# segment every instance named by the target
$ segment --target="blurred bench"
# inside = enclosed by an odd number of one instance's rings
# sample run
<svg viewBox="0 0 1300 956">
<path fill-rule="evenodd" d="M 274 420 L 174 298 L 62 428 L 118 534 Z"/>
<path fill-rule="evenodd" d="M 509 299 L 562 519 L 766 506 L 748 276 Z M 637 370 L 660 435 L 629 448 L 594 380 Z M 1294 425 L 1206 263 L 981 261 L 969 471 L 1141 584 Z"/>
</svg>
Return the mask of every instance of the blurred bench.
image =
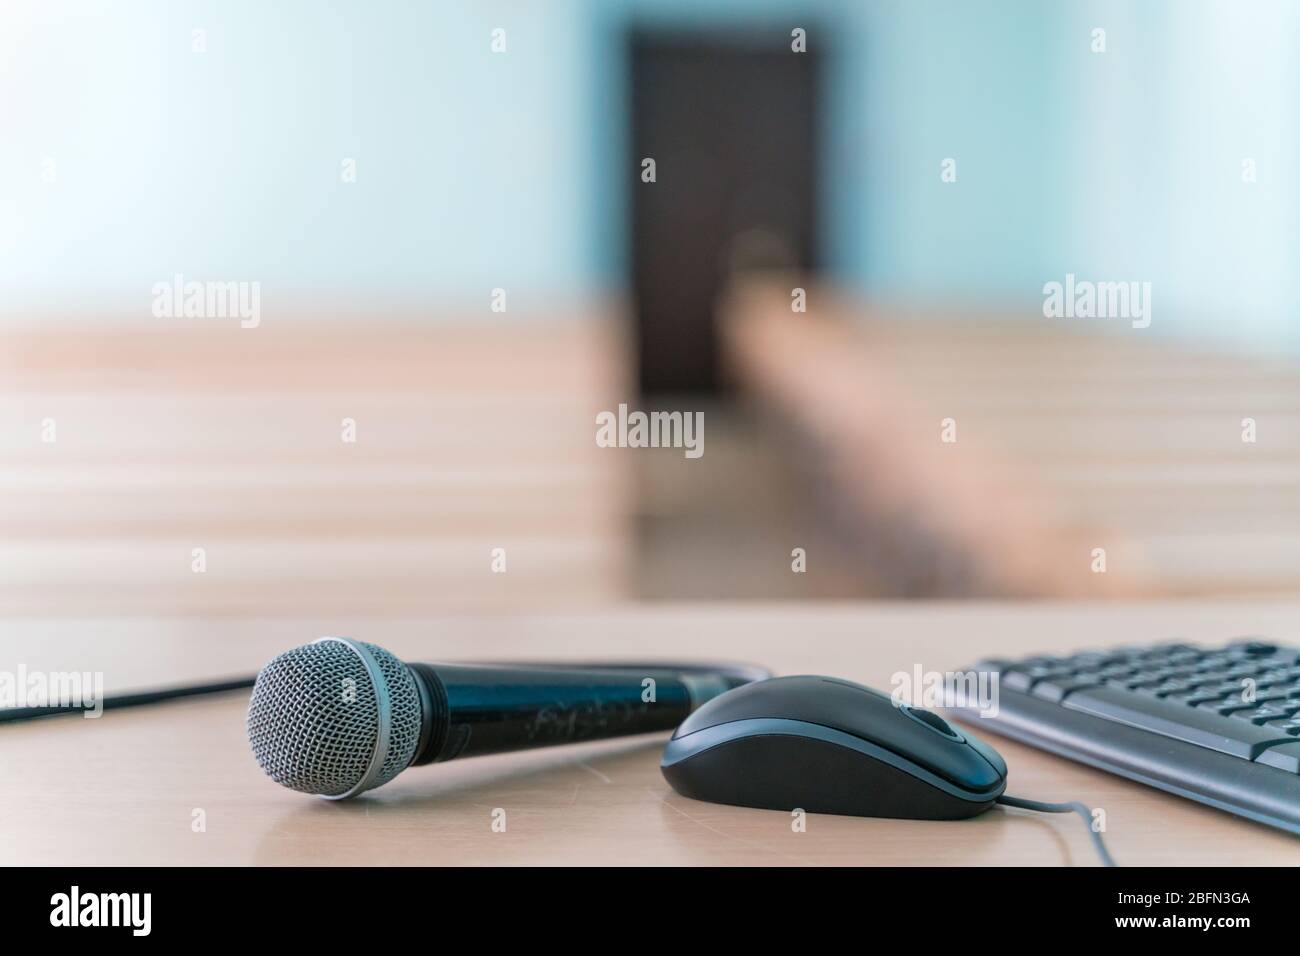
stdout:
<svg viewBox="0 0 1300 956">
<path fill-rule="evenodd" d="M 599 602 L 623 595 L 629 542 L 627 488 L 622 455 L 602 455 L 594 442 L 595 414 L 625 401 L 622 346 L 608 324 L 592 317 L 504 322 L 412 315 L 392 317 L 338 314 L 317 321 L 306 315 L 252 329 L 203 320 L 7 329 L 0 335 L 0 614 L 406 612 Z M 506 573 L 491 572 L 493 548 L 505 548 Z M 191 570 L 196 547 L 205 551 L 206 572 Z M 355 421 L 355 442 L 344 442 L 344 418 Z"/>
<path fill-rule="evenodd" d="M 750 285 L 733 292 L 724 326 L 728 357 L 739 382 L 776 412 L 825 489 L 825 506 L 867 560 L 887 574 L 898 594 L 1092 596 L 1298 592 L 1300 584 L 1300 370 L 1279 362 L 1189 351 L 1148 332 L 1028 317 L 1024 321 L 903 313 L 854 301 L 826 289 L 809 289 L 807 314 L 791 313 L 789 286 Z M 1257 442 L 1242 442 L 1243 418 L 1256 420 Z M 1106 573 L 1093 573 L 1094 548 L 1105 549 Z M 941 441 L 943 420 L 955 422 L 956 442 Z"/>
</svg>

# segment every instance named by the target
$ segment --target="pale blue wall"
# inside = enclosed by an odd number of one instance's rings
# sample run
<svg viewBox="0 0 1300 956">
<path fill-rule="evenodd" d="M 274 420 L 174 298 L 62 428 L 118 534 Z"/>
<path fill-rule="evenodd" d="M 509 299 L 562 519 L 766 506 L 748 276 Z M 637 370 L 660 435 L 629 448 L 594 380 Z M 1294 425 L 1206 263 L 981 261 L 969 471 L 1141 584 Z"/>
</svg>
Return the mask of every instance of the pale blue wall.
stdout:
<svg viewBox="0 0 1300 956">
<path fill-rule="evenodd" d="M 1300 280 L 1300 198 L 1296 176 L 1300 142 L 1300 8 L 1287 0 L 1173 0 L 1136 4 L 1108 1 L 1063 8 L 1062 33 L 1073 36 L 1103 22 L 1108 26 L 1108 53 L 1096 57 L 1077 45 L 1058 51 L 1061 121 L 1057 132 L 1062 208 L 1061 228 L 1045 231 L 1045 245 L 1054 252 L 1047 266 L 1060 275 L 1072 263 L 1078 273 L 1150 279 L 1156 306 L 1152 331 L 1205 342 L 1300 354 Z M 1258 183 L 1243 184 L 1240 165 L 1247 156 L 1257 161 Z"/>
<path fill-rule="evenodd" d="M 1267 348 L 1297 348 L 1297 130 L 1300 126 L 1300 9 L 1284 0 L 1154 0 L 1048 4 L 1027 0 L 457 0 L 352 4 L 276 0 L 6 1 L 0 11 L 0 315 L 68 302 L 136 308 L 150 284 L 179 270 L 194 278 L 260 279 L 268 308 L 281 296 L 416 296 L 433 306 L 483 301 L 493 285 L 510 288 L 512 309 L 621 287 L 624 157 L 623 36 L 632 22 L 739 29 L 760 24 L 778 35 L 798 24 L 829 54 L 823 193 L 827 256 L 835 275 L 873 294 L 912 300 L 1036 308 L 1043 282 L 1064 276 L 1152 281 L 1156 332 Z M 508 55 L 489 52 L 489 30 L 507 28 Z M 344 156 L 358 158 L 358 184 L 338 182 Z M 208 53 L 189 52 L 193 27 L 208 29 Z M 1257 159 L 1259 183 L 1241 184 L 1240 161 Z M 940 183 L 939 162 L 957 159 L 958 183 Z M 1090 30 L 1107 29 L 1107 53 L 1089 52 Z M 59 164 L 56 184 L 39 180 L 46 156 Z"/>
<path fill-rule="evenodd" d="M 579 0 L 538 3 L 323 3 L 304 0 L 225 0 L 213 2 L 63 0 L 53 3 L 6 0 L 0 7 L 0 277 L 7 309 L 71 298 L 89 303 L 138 303 L 151 283 L 179 271 L 196 278 L 261 280 L 265 303 L 297 294 L 418 294 L 448 301 L 466 295 L 486 302 L 486 288 L 509 286 L 515 302 L 578 291 L 598 279 L 590 261 L 585 180 L 591 168 L 583 85 L 590 51 L 580 30 Z M 489 30 L 505 24 L 509 54 L 495 57 L 489 50 Z M 358 159 L 357 184 L 339 182 L 343 157 Z M 193 27 L 207 28 L 207 54 L 191 53 Z M 45 156 L 57 161 L 57 183 L 39 180 Z"/>
</svg>

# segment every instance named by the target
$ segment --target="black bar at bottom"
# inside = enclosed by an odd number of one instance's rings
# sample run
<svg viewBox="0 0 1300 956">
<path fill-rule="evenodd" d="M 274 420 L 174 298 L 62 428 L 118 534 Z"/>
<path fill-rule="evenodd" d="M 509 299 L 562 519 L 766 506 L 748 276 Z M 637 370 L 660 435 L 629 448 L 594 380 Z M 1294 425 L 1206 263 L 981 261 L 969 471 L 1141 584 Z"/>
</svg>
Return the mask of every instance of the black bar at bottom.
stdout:
<svg viewBox="0 0 1300 956">
<path fill-rule="evenodd" d="M 404 927 L 437 909 L 439 932 L 497 938 L 510 925 L 528 925 L 534 934 L 579 922 L 586 928 L 612 921 L 662 936 L 674 921 L 675 900 L 702 934 L 708 921 L 733 941 L 782 921 L 789 932 L 819 937 L 836 929 L 852 930 L 863 941 L 910 940 L 926 952 L 948 945 L 997 953 L 1011 940 L 1111 937 L 1153 941 L 1201 938 L 1232 947 L 1260 930 L 1277 940 L 1294 925 L 1290 873 L 1261 869 L 1054 869 L 920 868 L 848 873 L 756 868 L 720 871 L 623 869 L 615 876 L 578 869 L 544 878 L 522 869 L 464 869 L 435 873 L 419 868 L 268 868 L 254 869 L 50 868 L 0 871 L 6 943 L 35 937 L 89 943 L 150 938 L 175 944 L 202 938 L 206 947 L 223 942 L 289 942 L 297 953 L 310 943 L 336 948 L 352 942 L 378 954 L 399 943 Z M 792 904 L 784 915 L 759 908 L 763 900 Z M 74 886 L 78 905 L 78 926 L 69 925 Z M 446 910 L 449 890 L 456 896 L 455 908 Z M 108 919 L 119 925 L 85 926 Z"/>
</svg>

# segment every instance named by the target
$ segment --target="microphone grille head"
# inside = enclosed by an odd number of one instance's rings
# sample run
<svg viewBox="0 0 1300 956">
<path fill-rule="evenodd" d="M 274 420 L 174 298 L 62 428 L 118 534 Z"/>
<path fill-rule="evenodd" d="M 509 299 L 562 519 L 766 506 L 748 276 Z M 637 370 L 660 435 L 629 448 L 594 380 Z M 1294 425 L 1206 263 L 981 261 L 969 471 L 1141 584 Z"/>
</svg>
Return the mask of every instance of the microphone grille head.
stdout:
<svg viewBox="0 0 1300 956">
<path fill-rule="evenodd" d="M 384 784 L 411 763 L 418 745 L 421 727 L 420 696 L 413 675 L 405 663 L 377 645 L 330 637 L 285 652 L 268 663 L 257 676 L 248 711 L 247 730 L 254 755 L 265 772 L 278 783 L 291 789 L 338 800 Z"/>
</svg>

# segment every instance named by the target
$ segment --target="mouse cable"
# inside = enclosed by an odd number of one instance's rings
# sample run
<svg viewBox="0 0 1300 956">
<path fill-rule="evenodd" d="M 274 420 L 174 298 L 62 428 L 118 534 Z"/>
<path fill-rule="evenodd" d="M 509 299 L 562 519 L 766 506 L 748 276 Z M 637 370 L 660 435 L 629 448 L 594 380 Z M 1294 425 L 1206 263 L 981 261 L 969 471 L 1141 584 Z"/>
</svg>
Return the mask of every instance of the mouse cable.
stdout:
<svg viewBox="0 0 1300 956">
<path fill-rule="evenodd" d="M 1014 797 L 1004 794 L 997 798 L 996 802 L 1007 806 L 1047 813 L 1078 813 L 1087 824 L 1091 838 L 1104 866 L 1113 867 L 1118 866 L 1107 850 L 1100 832 L 1093 828 L 1093 819 L 1091 810 L 1082 802 L 1049 803 Z"/>
</svg>

